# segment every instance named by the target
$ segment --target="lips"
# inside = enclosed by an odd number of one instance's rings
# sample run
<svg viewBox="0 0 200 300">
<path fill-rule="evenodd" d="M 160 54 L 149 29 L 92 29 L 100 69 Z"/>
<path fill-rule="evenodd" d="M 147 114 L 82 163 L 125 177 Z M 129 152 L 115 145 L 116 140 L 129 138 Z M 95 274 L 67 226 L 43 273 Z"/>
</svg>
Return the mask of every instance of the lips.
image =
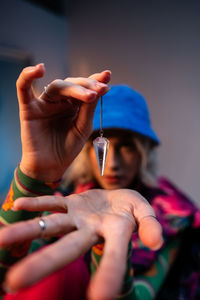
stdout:
<svg viewBox="0 0 200 300">
<path fill-rule="evenodd" d="M 123 176 L 113 175 L 104 175 L 104 179 L 109 183 L 119 183 L 121 181 L 122 177 Z"/>
</svg>

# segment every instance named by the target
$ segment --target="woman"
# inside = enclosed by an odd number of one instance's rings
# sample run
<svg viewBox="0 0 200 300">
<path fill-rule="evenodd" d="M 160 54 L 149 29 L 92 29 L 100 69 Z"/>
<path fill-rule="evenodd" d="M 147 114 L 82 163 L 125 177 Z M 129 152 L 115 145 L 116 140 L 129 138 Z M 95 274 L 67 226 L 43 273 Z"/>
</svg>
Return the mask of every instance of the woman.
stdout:
<svg viewBox="0 0 200 300">
<path fill-rule="evenodd" d="M 104 135 L 110 142 L 107 158 L 105 165 L 104 176 L 101 176 L 99 171 L 95 152 L 92 142 L 99 134 L 100 126 L 100 103 L 98 103 L 95 113 L 94 120 L 94 132 L 90 139 L 69 170 L 66 175 L 66 182 L 69 187 L 75 183 L 77 193 L 93 188 L 102 188 L 108 190 L 123 188 L 127 188 L 135 190 L 142 194 L 150 203 L 154 209 L 157 217 L 163 228 L 163 232 L 165 243 L 161 250 L 157 251 L 151 251 L 144 246 L 139 239 L 137 234 L 133 234 L 132 241 L 132 258 L 131 262 L 134 272 L 134 283 L 130 287 L 125 289 L 127 297 L 131 299 L 154 299 L 158 294 L 158 299 L 163 299 L 164 293 L 171 294 L 172 299 L 178 299 L 178 297 L 183 297 L 180 299 L 193 299 L 197 293 L 199 282 L 199 272 L 195 265 L 195 260 L 198 256 L 197 250 L 191 260 L 186 263 L 185 270 L 179 261 L 179 255 L 185 246 L 182 243 L 186 237 L 190 236 L 190 243 L 192 234 L 196 237 L 196 242 L 193 248 L 197 247 L 197 235 L 192 230 L 188 235 L 187 231 L 194 227 L 199 227 L 199 212 L 191 202 L 176 188 L 168 181 L 163 178 L 157 179 L 157 156 L 156 149 L 159 144 L 159 139 L 151 127 L 149 111 L 144 98 L 137 92 L 125 85 L 112 86 L 110 91 L 104 96 L 103 103 L 103 119 Z M 96 269 L 101 257 L 99 249 L 101 246 L 93 247 L 92 256 L 92 271 Z M 173 279 L 169 281 L 163 286 L 167 278 L 167 275 L 174 265 L 174 260 L 179 262 L 178 270 L 176 262 L 176 272 L 173 271 Z M 169 286 L 176 283 L 175 288 Z M 195 279 L 192 285 L 191 278 Z M 190 268 L 185 271 L 190 264 Z"/>
<path fill-rule="evenodd" d="M 97 106 L 94 122 L 95 133 L 89 141 L 80 155 L 69 170 L 66 176 L 67 185 L 74 188 L 76 194 L 96 187 L 108 190 L 127 188 L 139 191 L 151 204 L 155 209 L 157 217 L 163 226 L 165 245 L 160 251 L 149 251 L 144 245 L 139 238 L 137 234 L 133 234 L 131 243 L 129 245 L 129 254 L 127 264 L 127 269 L 125 273 L 124 284 L 120 293 L 123 299 L 152 299 L 156 297 L 179 250 L 183 232 L 194 224 L 197 225 L 198 217 L 198 213 L 194 206 L 178 191 L 168 182 L 164 180 L 157 182 L 156 177 L 156 157 L 155 148 L 160 142 L 151 127 L 148 110 L 144 98 L 139 94 L 126 86 L 117 86 L 112 88 L 104 97 L 103 104 L 103 120 L 104 134 L 110 141 L 110 146 L 105 167 L 104 176 L 100 177 L 94 151 L 92 145 L 92 141 L 98 133 L 100 125 L 100 111 Z M 100 245 L 93 247 L 91 257 L 92 258 L 91 267 L 93 272 L 97 268 L 103 252 L 103 247 L 101 243 Z M 56 279 L 70 277 L 69 269 L 67 268 L 55 274 Z M 126 197 L 121 193 L 119 203 L 113 202 L 112 209 L 119 208 L 122 202 L 126 203 Z M 49 282 L 53 286 L 57 287 L 55 278 L 51 278 Z M 22 203 L 18 208 L 27 208 L 27 203 Z M 88 270 L 81 260 L 82 270 Z M 31 299 L 32 290 L 30 295 L 20 299 Z M 39 292 L 48 286 L 48 284 L 40 287 Z M 123 206 L 124 216 L 127 212 L 127 207 Z M 66 283 L 62 283 L 62 290 Z M 197 216 L 193 221 L 192 216 Z M 32 205 L 29 200 L 29 208 Z M 133 254 L 131 254 L 131 248 L 133 248 Z M 69 297 L 69 289 L 66 293 Z M 180 292 L 176 289 L 175 293 Z M 198 280 L 195 272 L 196 279 Z"/>
</svg>

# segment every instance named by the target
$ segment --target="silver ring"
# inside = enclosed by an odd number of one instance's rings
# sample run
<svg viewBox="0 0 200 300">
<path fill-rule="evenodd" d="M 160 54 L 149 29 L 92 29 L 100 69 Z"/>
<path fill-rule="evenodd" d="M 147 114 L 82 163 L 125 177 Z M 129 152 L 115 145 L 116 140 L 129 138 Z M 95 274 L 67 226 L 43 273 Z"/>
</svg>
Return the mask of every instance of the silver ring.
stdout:
<svg viewBox="0 0 200 300">
<path fill-rule="evenodd" d="M 151 214 L 141 217 L 139 221 L 140 221 L 148 217 L 152 217 L 157 220 L 156 216 L 154 215 L 156 214 Z"/>
<path fill-rule="evenodd" d="M 45 94 L 49 97 L 48 92 L 47 94 L 47 89 L 49 85 L 45 86 L 44 85 L 44 90 Z"/>
<path fill-rule="evenodd" d="M 44 100 L 49 102 L 52 103 L 57 103 L 57 101 L 53 100 L 49 95 L 47 91 L 49 84 L 46 86 L 44 86 L 44 92 L 48 99 L 49 100 Z"/>
<path fill-rule="evenodd" d="M 39 220 L 39 224 L 42 231 L 44 231 L 45 230 L 47 226 L 45 220 L 41 218 Z"/>
</svg>

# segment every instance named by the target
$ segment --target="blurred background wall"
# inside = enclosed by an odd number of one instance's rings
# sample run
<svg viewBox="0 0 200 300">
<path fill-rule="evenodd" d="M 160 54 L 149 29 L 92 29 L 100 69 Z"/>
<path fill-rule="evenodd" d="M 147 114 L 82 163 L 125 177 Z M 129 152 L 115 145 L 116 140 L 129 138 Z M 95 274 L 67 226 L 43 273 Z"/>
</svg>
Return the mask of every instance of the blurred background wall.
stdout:
<svg viewBox="0 0 200 300">
<path fill-rule="evenodd" d="M 0 202 L 4 199 L 13 176 L 13 171 L 20 160 L 21 154 L 20 132 L 19 125 L 18 107 L 16 93 L 16 81 L 19 74 L 24 67 L 31 64 L 32 65 L 37 63 L 44 62 L 46 67 L 46 74 L 44 78 L 37 81 L 36 86 L 39 93 L 47 83 L 56 78 L 63 78 L 68 71 L 68 66 L 67 61 L 68 57 L 67 40 L 67 21 L 65 17 L 28 1 L 18 0 L 1 0 L 0 3 L 0 157 L 1 161 L 0 166 Z"/>
<path fill-rule="evenodd" d="M 159 152 L 160 164 L 160 173 L 165 175 L 172 180 L 196 202 L 200 205 L 199 195 L 200 143 L 200 116 L 199 86 L 200 82 L 200 2 L 196 0 L 170 0 L 166 1 L 154 0 L 111 0 L 107 1 L 77 0 L 61 1 L 63 6 L 64 14 L 49 10 L 49 5 L 56 1 L 22 1 L 24 0 L 9 1 L 3 0 L 1 5 L 0 12 L 0 45 L 18 47 L 29 53 L 32 58 L 32 62 L 45 62 L 48 74 L 44 79 L 38 82 L 39 89 L 52 79 L 57 77 L 74 76 L 87 76 L 92 73 L 107 69 L 112 70 L 112 83 L 127 83 L 144 95 L 148 102 L 151 112 L 153 126 L 157 132 L 162 142 Z M 38 2 L 43 2 L 39 7 Z M 44 8 L 44 2 L 48 8 Z"/>
</svg>

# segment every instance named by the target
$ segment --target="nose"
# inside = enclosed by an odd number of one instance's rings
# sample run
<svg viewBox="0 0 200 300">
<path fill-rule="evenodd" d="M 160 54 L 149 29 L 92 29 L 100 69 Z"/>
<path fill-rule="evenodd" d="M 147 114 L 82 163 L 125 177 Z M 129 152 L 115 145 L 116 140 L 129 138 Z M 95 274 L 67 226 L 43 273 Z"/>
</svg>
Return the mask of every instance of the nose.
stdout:
<svg viewBox="0 0 200 300">
<path fill-rule="evenodd" d="M 119 154 L 116 148 L 111 145 L 110 145 L 108 150 L 107 157 L 106 161 L 105 168 L 114 169 L 118 169 L 120 165 L 120 161 Z"/>
</svg>

